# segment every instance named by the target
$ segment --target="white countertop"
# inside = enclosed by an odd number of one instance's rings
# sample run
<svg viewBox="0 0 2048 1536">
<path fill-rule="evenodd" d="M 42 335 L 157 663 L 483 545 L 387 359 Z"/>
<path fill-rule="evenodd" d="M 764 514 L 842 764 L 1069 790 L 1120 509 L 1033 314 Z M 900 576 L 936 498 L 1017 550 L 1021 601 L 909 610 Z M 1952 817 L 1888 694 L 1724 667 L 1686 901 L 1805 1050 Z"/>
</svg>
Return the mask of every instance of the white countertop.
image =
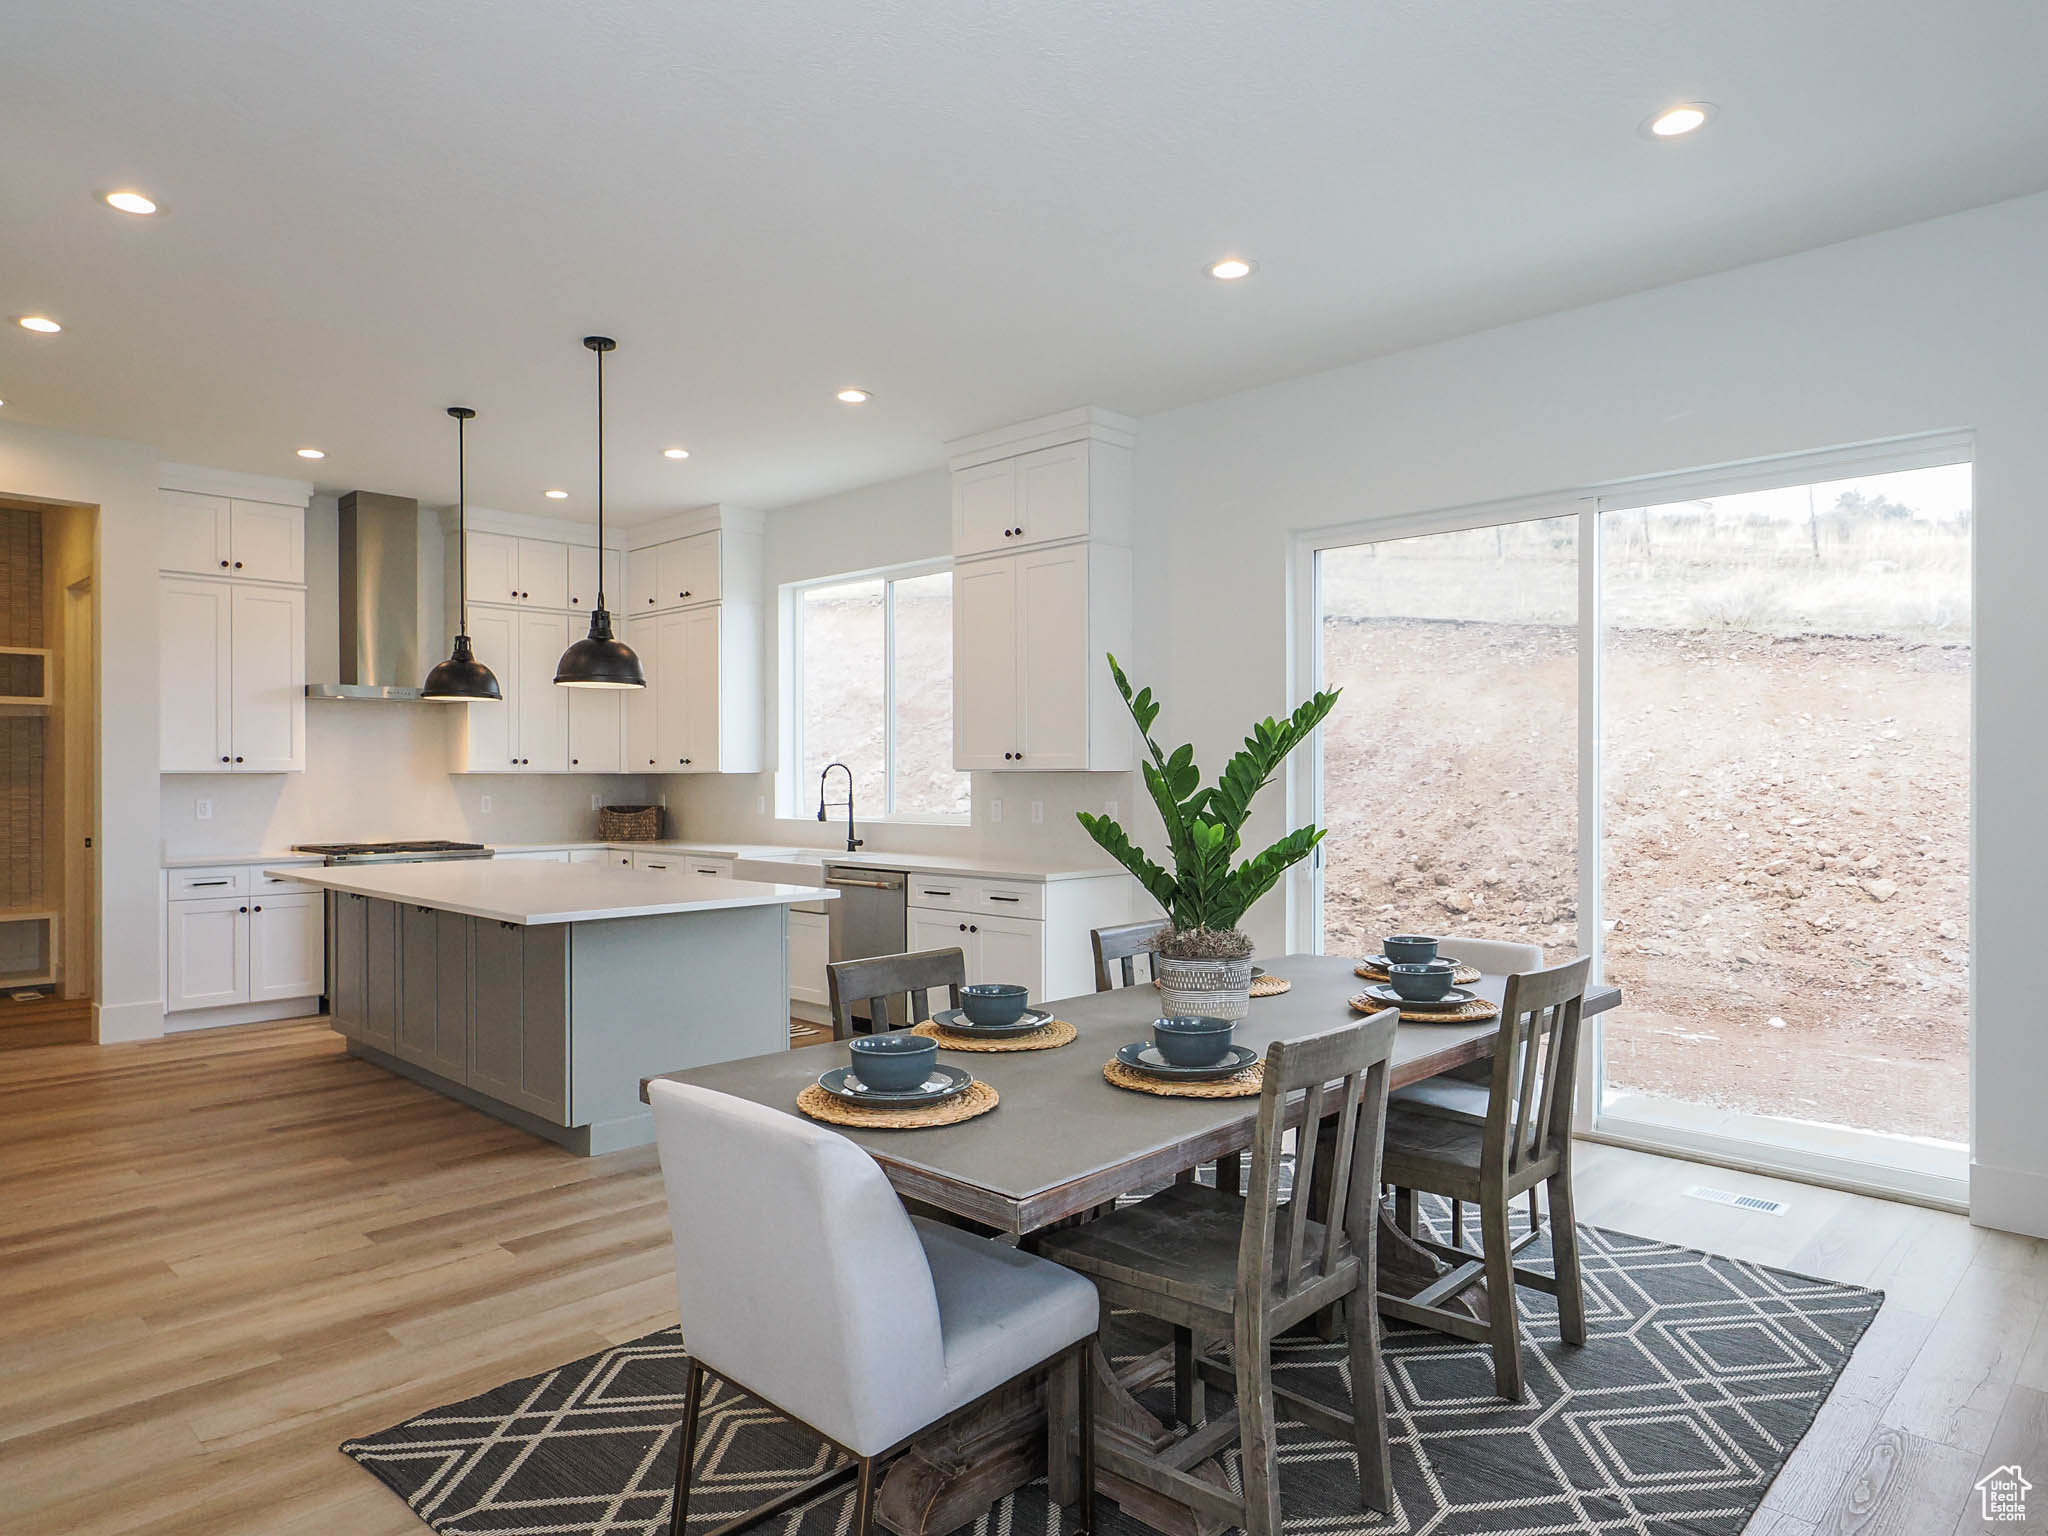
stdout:
<svg viewBox="0 0 2048 1536">
<path fill-rule="evenodd" d="M 325 888 L 524 926 L 532 926 L 815 902 L 832 896 L 811 886 L 722 879 L 679 872 L 636 871 L 599 863 L 577 865 L 530 861 L 453 860 L 437 862 L 328 866 L 309 869 L 291 865 L 293 878 Z"/>
<path fill-rule="evenodd" d="M 162 867 L 168 869 L 223 866 L 243 866 L 259 864 L 285 865 L 318 864 L 321 856 L 281 850 L 270 852 L 213 854 L 167 855 L 162 859 Z"/>
</svg>

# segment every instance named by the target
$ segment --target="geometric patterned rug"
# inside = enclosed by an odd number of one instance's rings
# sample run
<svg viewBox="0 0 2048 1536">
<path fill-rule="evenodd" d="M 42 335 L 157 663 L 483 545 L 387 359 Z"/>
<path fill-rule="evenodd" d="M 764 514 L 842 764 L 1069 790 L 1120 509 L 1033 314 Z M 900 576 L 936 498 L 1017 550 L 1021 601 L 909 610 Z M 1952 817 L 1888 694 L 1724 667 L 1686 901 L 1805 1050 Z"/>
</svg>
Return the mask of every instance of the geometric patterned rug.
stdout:
<svg viewBox="0 0 2048 1536">
<path fill-rule="evenodd" d="M 1352 1449 L 1298 1423 L 1282 1423 L 1280 1484 L 1285 1526 L 1315 1536 L 1615 1536 L 1737 1536 L 1814 1418 L 1882 1302 L 1882 1294 L 1588 1226 L 1580 1229 L 1589 1344 L 1573 1349 L 1557 1340 L 1553 1299 L 1521 1287 L 1527 1394 L 1519 1406 L 1496 1399 L 1485 1347 L 1397 1324 L 1386 1327 L 1396 1508 L 1391 1517 L 1359 1510 Z M 393 1489 L 434 1531 L 512 1536 L 661 1536 L 667 1529 L 686 1356 L 679 1333 L 669 1329 L 424 1414 L 340 1448 Z M 724 1388 L 706 1406 L 691 1524 L 708 1527 L 824 1470 L 837 1455 L 759 1403 Z M 1289 1337 L 1275 1347 L 1275 1374 L 1307 1395 L 1346 1405 L 1350 1387 L 1343 1345 Z M 1017 1490 L 968 1528 L 978 1536 L 1057 1536 L 1073 1519 L 1049 1503 L 1042 1480 Z M 851 1492 L 837 1490 L 758 1529 L 766 1536 L 837 1536 L 850 1528 Z M 1115 1316 L 1105 1340 L 1119 1362 L 1148 1353 L 1167 1337 L 1147 1319 Z M 1150 1530 L 1102 1499 L 1098 1527 L 1104 1536 L 1141 1536 Z M 1548 1268 L 1548 1234 L 1519 1256 L 1526 1267 Z M 1240 1487 L 1234 1448 L 1223 1463 L 1232 1487 Z M 1230 1412 L 1227 1398 L 1211 1389 L 1210 1413 Z M 1425 1213 L 1444 1237 L 1445 1212 Z"/>
</svg>

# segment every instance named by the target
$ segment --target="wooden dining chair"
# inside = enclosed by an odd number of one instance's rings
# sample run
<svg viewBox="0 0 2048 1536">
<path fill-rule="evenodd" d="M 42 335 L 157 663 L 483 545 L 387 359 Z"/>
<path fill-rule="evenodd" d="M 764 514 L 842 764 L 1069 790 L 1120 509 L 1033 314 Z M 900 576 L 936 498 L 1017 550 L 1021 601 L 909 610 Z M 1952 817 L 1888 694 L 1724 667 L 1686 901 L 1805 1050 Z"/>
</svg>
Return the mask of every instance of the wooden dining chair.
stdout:
<svg viewBox="0 0 2048 1536">
<path fill-rule="evenodd" d="M 1090 938 L 1094 961 L 1095 991 L 1102 992 L 1112 990 L 1117 984 L 1110 969 L 1111 962 L 1119 963 L 1122 986 L 1129 987 L 1137 984 L 1134 960 L 1152 956 L 1162 924 L 1161 920 L 1150 920 L 1091 930 Z"/>
<path fill-rule="evenodd" d="M 950 1008 L 960 1007 L 960 988 L 966 984 L 963 950 L 951 948 L 833 962 L 827 966 L 830 1011 L 834 1040 L 844 1040 L 867 1024 L 876 1033 L 910 1026 L 932 1017 L 928 992 L 944 987 Z M 900 1000 L 905 1017 L 898 1021 L 892 1019 L 892 1000 Z M 864 1004 L 870 1012 L 867 1020 L 856 1019 L 853 1010 Z"/>
<path fill-rule="evenodd" d="M 1395 1102 L 1389 1104 L 1382 1175 L 1396 1189 L 1396 1223 L 1412 1238 L 1451 1263 L 1452 1269 L 1410 1298 L 1381 1294 L 1380 1309 L 1395 1318 L 1491 1346 L 1497 1395 L 1519 1402 L 1523 1380 L 1515 1287 L 1518 1283 L 1555 1295 L 1563 1341 L 1579 1346 L 1585 1342 L 1584 1308 L 1572 1194 L 1572 1113 L 1582 1006 L 1592 961 L 1584 957 L 1549 969 L 1510 977 L 1506 985 L 1484 1120 L 1441 1113 L 1431 1107 Z M 1420 1235 L 1415 1205 L 1418 1190 L 1478 1206 L 1481 1247 L 1478 1253 Z M 1517 1243 L 1509 1232 L 1509 1208 L 1515 1197 L 1544 1185 L 1550 1209 L 1554 1275 L 1516 1267 L 1515 1253 L 1539 1235 L 1534 1227 Z M 1483 1280 L 1489 1317 L 1484 1321 L 1443 1305 Z"/>
<path fill-rule="evenodd" d="M 1248 1195 L 1229 1194 L 1204 1185 L 1179 1184 L 1083 1226 L 1058 1229 L 1038 1238 L 1039 1253 L 1094 1280 L 1106 1309 L 1128 1308 L 1166 1321 L 1176 1329 L 1176 1374 L 1209 1379 L 1235 1392 L 1237 1414 L 1195 1426 L 1154 1458 L 1126 1452 L 1112 1438 L 1097 1448 L 1100 1463 L 1128 1481 L 1192 1505 L 1202 1519 L 1243 1527 L 1248 1536 L 1276 1536 L 1280 1529 L 1275 1426 L 1281 1417 L 1301 1421 L 1354 1445 L 1363 1507 L 1390 1510 L 1391 1478 L 1375 1299 L 1380 1146 L 1397 1012 L 1391 1009 L 1326 1033 L 1274 1043 L 1265 1056 Z M 1345 1314 L 1352 1398 L 1348 1414 L 1274 1383 L 1270 1347 L 1279 1334 L 1322 1308 L 1341 1304 Z M 1327 1114 L 1338 1122 L 1328 1172 L 1330 1221 L 1312 1219 L 1310 1191 L 1316 1180 L 1318 1136 L 1303 1134 L 1290 1200 L 1279 1201 L 1284 1139 L 1290 1126 L 1317 1126 Z M 1192 1471 L 1236 1440 L 1241 1445 L 1243 1502 Z M 1230 1368 L 1187 1348 L 1189 1339 L 1231 1339 Z"/>
</svg>

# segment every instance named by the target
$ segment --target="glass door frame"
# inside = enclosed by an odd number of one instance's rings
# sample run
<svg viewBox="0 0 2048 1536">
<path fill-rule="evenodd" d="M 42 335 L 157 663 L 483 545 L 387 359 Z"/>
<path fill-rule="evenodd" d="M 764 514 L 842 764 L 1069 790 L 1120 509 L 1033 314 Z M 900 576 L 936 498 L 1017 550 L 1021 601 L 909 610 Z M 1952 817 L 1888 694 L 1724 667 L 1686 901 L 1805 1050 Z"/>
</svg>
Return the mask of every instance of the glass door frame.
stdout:
<svg viewBox="0 0 2048 1536">
<path fill-rule="evenodd" d="M 1678 501 L 1975 461 L 1975 432 L 1951 430 L 1621 480 L 1548 494 L 1338 524 L 1295 533 L 1288 566 L 1288 699 L 1298 702 L 1323 685 L 1319 555 L 1327 550 L 1569 515 L 1578 517 L 1578 920 L 1580 953 L 1593 956 L 1592 977 L 1604 978 L 1602 731 L 1601 701 L 1604 647 L 1602 514 Z M 1866 1161 L 1711 1134 L 1603 1113 L 1604 1032 L 1597 1017 L 1581 1044 L 1574 1121 L 1576 1134 L 1597 1141 L 1967 1212 L 1969 1183 Z M 1322 953 L 1324 861 L 1320 850 L 1289 874 L 1284 888 L 1288 945 L 1292 952 Z M 1288 825 L 1323 824 L 1323 736 L 1320 728 L 1290 762 L 1286 784 Z M 1970 1049 L 1974 1071 L 1975 944 L 1970 957 Z M 1976 822 L 1970 830 L 1972 927 L 1975 913 Z M 1971 778 L 1976 774 L 1973 707 Z"/>
</svg>

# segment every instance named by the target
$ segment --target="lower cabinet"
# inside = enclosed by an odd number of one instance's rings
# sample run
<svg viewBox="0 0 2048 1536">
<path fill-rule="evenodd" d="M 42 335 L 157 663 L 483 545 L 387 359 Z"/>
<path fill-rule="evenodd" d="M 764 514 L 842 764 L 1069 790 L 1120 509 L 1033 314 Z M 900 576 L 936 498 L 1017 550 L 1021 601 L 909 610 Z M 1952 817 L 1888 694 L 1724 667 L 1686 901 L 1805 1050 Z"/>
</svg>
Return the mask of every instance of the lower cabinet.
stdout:
<svg viewBox="0 0 2048 1536">
<path fill-rule="evenodd" d="M 907 940 L 909 951 L 950 948 L 962 949 L 968 983 L 1001 982 L 1025 985 L 1030 999 L 1043 1001 L 1045 989 L 1044 945 L 1046 924 L 1037 921 L 984 914 L 912 908 L 907 919 Z"/>
<path fill-rule="evenodd" d="M 258 894 L 171 901 L 167 904 L 166 1011 L 176 1011 L 317 997 L 323 989 L 322 964 L 324 940 L 320 897 L 304 892 L 273 896 L 259 890 Z"/>
<path fill-rule="evenodd" d="M 331 1024 L 339 1033 L 553 1123 L 569 1124 L 569 928 L 565 925 L 527 927 L 336 892 L 331 899 Z"/>
<path fill-rule="evenodd" d="M 485 919 L 471 919 L 473 968 L 468 1086 L 555 1123 L 569 1123 L 568 926 L 527 927 Z"/>
<path fill-rule="evenodd" d="M 826 967 L 830 960 L 829 917 L 823 910 L 813 912 L 793 907 L 789 911 L 788 959 L 790 996 L 792 1001 L 828 1009 L 829 1001 Z"/>
</svg>

